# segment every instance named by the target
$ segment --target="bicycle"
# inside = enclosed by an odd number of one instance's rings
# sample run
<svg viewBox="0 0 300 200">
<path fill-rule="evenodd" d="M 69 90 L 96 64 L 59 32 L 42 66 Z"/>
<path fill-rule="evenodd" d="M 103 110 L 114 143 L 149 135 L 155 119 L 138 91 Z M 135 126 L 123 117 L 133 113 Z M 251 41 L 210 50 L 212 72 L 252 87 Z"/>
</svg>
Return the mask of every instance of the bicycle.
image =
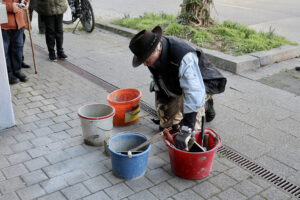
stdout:
<svg viewBox="0 0 300 200">
<path fill-rule="evenodd" d="M 69 24 L 74 23 L 78 18 L 79 20 L 76 26 L 73 31 L 73 33 L 74 33 L 80 21 L 82 25 L 86 32 L 92 32 L 94 29 L 95 23 L 95 19 L 92 7 L 90 2 L 88 1 L 90 0 L 68 0 L 69 6 L 69 7 L 65 14 L 64 13 L 63 23 L 65 24 Z"/>
</svg>

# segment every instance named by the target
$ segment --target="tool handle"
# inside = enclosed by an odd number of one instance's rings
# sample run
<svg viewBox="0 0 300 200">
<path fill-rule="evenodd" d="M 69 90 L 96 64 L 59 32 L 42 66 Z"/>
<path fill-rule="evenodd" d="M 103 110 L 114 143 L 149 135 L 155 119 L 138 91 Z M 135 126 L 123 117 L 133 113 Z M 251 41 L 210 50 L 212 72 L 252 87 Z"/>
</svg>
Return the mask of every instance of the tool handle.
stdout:
<svg viewBox="0 0 300 200">
<path fill-rule="evenodd" d="M 205 119 L 204 121 L 205 117 L 203 116 L 202 115 L 201 124 L 201 144 L 200 144 L 203 148 L 204 135 L 204 130 L 205 132 L 204 128 L 205 130 L 204 126 L 204 123 Z"/>
<path fill-rule="evenodd" d="M 138 150 L 152 142 L 159 139 L 163 136 L 163 132 L 158 132 L 160 133 L 155 134 L 153 137 L 146 141 L 134 148 L 129 150 L 129 151 L 133 152 Z"/>
</svg>

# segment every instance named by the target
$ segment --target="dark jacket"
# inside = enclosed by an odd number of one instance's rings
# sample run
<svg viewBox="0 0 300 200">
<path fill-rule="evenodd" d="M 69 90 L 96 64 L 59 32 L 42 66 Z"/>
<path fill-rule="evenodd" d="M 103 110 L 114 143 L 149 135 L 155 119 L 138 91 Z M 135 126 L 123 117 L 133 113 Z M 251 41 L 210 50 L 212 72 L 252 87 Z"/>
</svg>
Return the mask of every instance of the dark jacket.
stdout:
<svg viewBox="0 0 300 200">
<path fill-rule="evenodd" d="M 216 94 L 224 92 L 226 84 L 226 79 L 216 68 L 212 63 L 210 63 L 204 53 L 199 49 L 195 48 L 189 43 L 187 41 L 170 36 L 162 36 L 162 51 L 161 55 L 159 59 L 155 64 L 154 68 L 152 67 L 148 67 L 153 76 L 155 82 L 159 89 L 157 92 L 157 99 L 162 102 L 167 101 L 171 98 L 174 98 L 182 95 L 182 90 L 180 86 L 179 77 L 179 68 L 182 60 L 185 55 L 190 52 L 196 52 L 199 58 L 198 62 L 199 66 L 202 76 L 207 94 Z"/>
<path fill-rule="evenodd" d="M 48 16 L 59 15 L 64 13 L 67 9 L 68 5 L 67 0 L 35 0 L 35 4 L 34 6 L 36 11 L 41 15 Z"/>
</svg>

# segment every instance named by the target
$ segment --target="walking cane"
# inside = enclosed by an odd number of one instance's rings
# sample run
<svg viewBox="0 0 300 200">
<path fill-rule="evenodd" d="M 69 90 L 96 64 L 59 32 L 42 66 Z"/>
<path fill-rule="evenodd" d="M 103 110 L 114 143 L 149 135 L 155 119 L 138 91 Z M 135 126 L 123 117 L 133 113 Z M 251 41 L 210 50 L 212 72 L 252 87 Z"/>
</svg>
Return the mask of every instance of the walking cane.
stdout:
<svg viewBox="0 0 300 200">
<path fill-rule="evenodd" d="M 37 69 L 35 56 L 34 52 L 34 48 L 32 38 L 31 28 L 31 24 L 29 14 L 28 9 L 25 10 L 28 24 L 28 27 L 30 39 L 32 52 L 33 59 L 34 65 L 35 74 L 37 74 Z"/>
</svg>

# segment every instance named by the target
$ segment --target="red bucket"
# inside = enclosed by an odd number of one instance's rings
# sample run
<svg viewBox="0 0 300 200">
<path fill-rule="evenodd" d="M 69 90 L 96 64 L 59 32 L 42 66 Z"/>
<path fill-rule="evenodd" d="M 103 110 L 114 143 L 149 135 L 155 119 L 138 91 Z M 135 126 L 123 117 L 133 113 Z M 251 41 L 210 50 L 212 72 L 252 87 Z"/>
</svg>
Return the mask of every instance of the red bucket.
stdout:
<svg viewBox="0 0 300 200">
<path fill-rule="evenodd" d="M 209 150 L 205 152 L 188 152 L 180 150 L 176 148 L 166 139 L 163 139 L 168 147 L 171 167 L 173 172 L 178 176 L 187 179 L 200 179 L 205 177 L 209 175 L 211 171 L 214 157 L 215 153 L 221 145 L 221 139 L 219 135 L 214 131 L 212 129 L 206 128 L 204 133 L 209 135 L 208 146 Z M 200 145 L 201 141 L 201 136 L 200 132 L 196 132 L 195 135 L 196 140 Z"/>
</svg>

